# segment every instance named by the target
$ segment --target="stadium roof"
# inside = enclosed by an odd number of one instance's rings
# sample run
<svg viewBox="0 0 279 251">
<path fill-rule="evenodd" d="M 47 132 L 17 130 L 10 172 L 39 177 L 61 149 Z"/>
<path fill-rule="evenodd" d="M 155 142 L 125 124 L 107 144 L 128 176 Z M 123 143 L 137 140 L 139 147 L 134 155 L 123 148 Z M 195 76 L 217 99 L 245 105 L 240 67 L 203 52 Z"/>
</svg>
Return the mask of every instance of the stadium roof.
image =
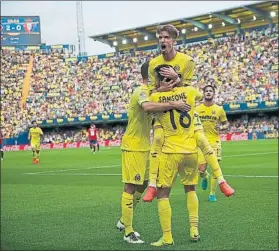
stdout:
<svg viewBox="0 0 279 251">
<path fill-rule="evenodd" d="M 159 23 L 150 24 L 145 26 L 118 31 L 97 35 L 88 36 L 96 41 L 98 41 L 113 46 L 118 47 L 119 50 L 126 50 L 134 48 L 135 46 L 140 47 L 144 47 L 157 44 L 156 35 L 155 35 L 157 26 L 164 24 L 172 24 L 181 31 L 178 40 L 190 39 L 207 36 L 209 37 L 216 34 L 231 32 L 236 30 L 254 27 L 278 22 L 278 1 L 266 1 L 239 7 L 213 12 L 206 13 L 206 14 L 197 16 L 180 18 Z"/>
</svg>

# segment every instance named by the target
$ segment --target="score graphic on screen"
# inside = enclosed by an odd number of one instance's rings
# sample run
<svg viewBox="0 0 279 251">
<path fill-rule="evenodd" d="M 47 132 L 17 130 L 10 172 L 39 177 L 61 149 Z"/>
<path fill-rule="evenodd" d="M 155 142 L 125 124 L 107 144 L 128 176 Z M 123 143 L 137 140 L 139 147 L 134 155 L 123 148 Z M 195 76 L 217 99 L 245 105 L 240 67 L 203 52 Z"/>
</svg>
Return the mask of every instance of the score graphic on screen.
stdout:
<svg viewBox="0 0 279 251">
<path fill-rule="evenodd" d="M 23 45 L 37 45 L 41 44 L 40 20 L 39 16 L 14 16 L 16 17 L 8 16 L 1 16 L 1 25 L 0 29 L 1 33 L 1 46 L 7 46 L 12 45 L 10 46 Z"/>
</svg>

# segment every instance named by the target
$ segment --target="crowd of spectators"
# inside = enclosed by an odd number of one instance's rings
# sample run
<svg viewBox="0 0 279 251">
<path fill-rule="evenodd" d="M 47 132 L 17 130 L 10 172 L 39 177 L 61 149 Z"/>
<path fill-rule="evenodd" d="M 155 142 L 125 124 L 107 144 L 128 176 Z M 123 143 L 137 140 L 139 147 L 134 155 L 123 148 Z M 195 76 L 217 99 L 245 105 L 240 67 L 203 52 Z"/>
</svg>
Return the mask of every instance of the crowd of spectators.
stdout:
<svg viewBox="0 0 279 251">
<path fill-rule="evenodd" d="M 9 138 L 15 136 L 19 133 L 26 123 L 25 116 L 22 112 L 21 105 L 21 100 L 23 83 L 26 73 L 30 58 L 30 53 L 22 51 L 17 52 L 6 50 L 1 50 L 1 89 L 0 88 L 1 96 L 1 121 L 1 125 L 2 133 L 5 138 Z"/>
<path fill-rule="evenodd" d="M 240 117 L 240 118 L 229 120 L 230 124 L 229 129 L 224 133 L 236 133 L 234 132 L 243 133 L 262 133 L 266 134 L 268 133 L 272 133 L 278 136 L 278 117 L 274 116 L 249 116 L 246 114 Z M 81 129 L 61 130 L 56 129 L 44 133 L 43 142 L 48 143 L 60 143 L 83 142 L 88 142 L 88 136 L 86 127 Z M 121 140 L 127 126 L 122 125 L 118 125 L 113 127 L 107 126 L 104 128 L 99 128 L 98 141 L 110 140 Z"/>
<path fill-rule="evenodd" d="M 76 129 L 64 129 L 60 130 L 57 128 L 53 130 L 45 132 L 42 141 L 45 143 L 61 143 L 82 142 L 87 142 L 88 140 L 88 135 L 87 128 L 83 127 L 85 128 Z M 98 140 L 102 141 L 107 140 L 121 140 L 123 133 L 124 135 L 125 126 L 122 126 L 118 125 L 116 126 L 107 126 L 104 128 L 99 128 L 98 131 Z"/>
<path fill-rule="evenodd" d="M 269 117 L 265 115 L 265 116 L 250 117 L 249 118 L 247 114 L 246 115 L 242 115 L 241 118 L 237 119 L 231 121 L 229 131 L 232 132 L 240 132 L 255 133 L 253 132 L 260 133 L 260 132 L 267 133 L 277 133 L 278 135 L 278 117 L 274 116 Z"/>
<path fill-rule="evenodd" d="M 62 52 L 37 52 L 31 53 L 34 57 L 29 96 L 23 109 L 20 109 L 20 103 L 23 80 L 30 57 L 30 53 L 1 50 L 1 64 L 6 67 L 1 66 L 1 102 L 2 106 L 1 121 L 4 125 L 4 137 L 14 136 L 28 127 L 33 119 L 40 120 L 66 117 L 102 115 L 126 113 L 129 103 L 130 96 L 133 90 L 141 82 L 140 67 L 146 59 L 156 56 L 157 51 L 142 51 L 133 56 L 129 54 L 120 56 L 101 59 L 94 57 L 89 57 L 88 61 L 73 62 L 65 60 L 67 55 Z M 224 38 L 191 44 L 184 46 L 179 45 L 177 49 L 193 57 L 196 64 L 193 85 L 199 88 L 206 84 L 214 84 L 218 89 L 216 100 L 217 104 L 270 101 L 278 101 L 278 25 L 273 30 L 267 29 L 260 31 L 247 32 L 241 36 L 235 35 Z"/>
</svg>

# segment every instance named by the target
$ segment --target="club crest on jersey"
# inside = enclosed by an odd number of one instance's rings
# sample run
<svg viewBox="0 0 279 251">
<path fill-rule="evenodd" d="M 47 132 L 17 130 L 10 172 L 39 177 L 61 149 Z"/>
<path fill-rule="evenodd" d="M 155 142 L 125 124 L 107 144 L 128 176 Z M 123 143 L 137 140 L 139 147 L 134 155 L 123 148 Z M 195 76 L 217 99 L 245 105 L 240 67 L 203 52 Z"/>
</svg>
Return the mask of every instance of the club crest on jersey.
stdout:
<svg viewBox="0 0 279 251">
<path fill-rule="evenodd" d="M 216 114 L 216 111 L 214 110 L 213 109 L 212 114 Z"/>
<path fill-rule="evenodd" d="M 137 174 L 135 177 L 135 181 L 140 181 L 141 177 L 140 174 Z"/>
</svg>

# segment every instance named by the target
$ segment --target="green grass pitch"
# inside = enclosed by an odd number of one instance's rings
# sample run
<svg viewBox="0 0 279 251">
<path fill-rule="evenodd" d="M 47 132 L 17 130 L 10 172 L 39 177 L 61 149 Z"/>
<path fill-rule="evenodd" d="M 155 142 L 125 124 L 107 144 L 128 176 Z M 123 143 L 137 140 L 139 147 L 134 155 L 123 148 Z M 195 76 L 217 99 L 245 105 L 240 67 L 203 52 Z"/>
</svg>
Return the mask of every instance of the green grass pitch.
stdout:
<svg viewBox="0 0 279 251">
<path fill-rule="evenodd" d="M 150 204 L 140 203 L 137 207 L 134 214 L 134 229 L 140 232 L 145 244 L 137 245 L 124 243 L 123 234 L 117 231 L 115 226 L 121 212 L 120 201 L 123 185 L 121 181 L 121 152 L 119 148 L 103 149 L 95 155 L 91 154 L 89 149 L 42 150 L 40 165 L 32 165 L 32 152 L 6 152 L 4 161 L 1 166 L 1 250 L 157 250 L 278 250 L 278 149 L 277 140 L 261 140 L 257 141 L 224 142 L 222 168 L 227 179 L 236 191 L 235 197 L 229 198 L 223 197 L 218 188 L 216 204 L 207 201 L 209 191 L 202 191 L 199 184 L 197 189 L 200 203 L 200 228 L 201 242 L 192 244 L 189 239 L 189 233 L 188 214 L 185 207 L 185 198 L 179 177 L 171 194 L 172 215 L 172 227 L 175 245 L 165 248 L 155 248 L 150 246 L 150 242 L 157 241 L 161 236 L 161 232 L 157 212 L 157 205 L 156 200 Z"/>
</svg>

